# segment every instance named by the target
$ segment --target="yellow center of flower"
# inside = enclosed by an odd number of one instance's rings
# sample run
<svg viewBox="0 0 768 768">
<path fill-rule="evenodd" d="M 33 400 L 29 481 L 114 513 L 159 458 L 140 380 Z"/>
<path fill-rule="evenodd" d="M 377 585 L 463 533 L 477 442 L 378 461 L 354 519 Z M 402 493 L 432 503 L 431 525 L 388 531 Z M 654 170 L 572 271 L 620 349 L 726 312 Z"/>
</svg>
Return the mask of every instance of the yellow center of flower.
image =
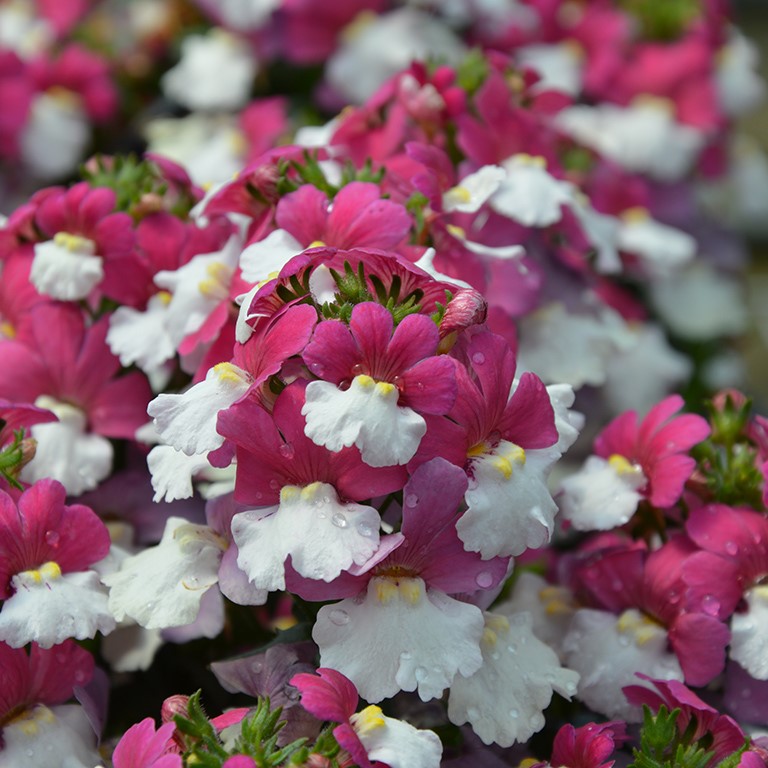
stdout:
<svg viewBox="0 0 768 768">
<path fill-rule="evenodd" d="M 363 734 L 381 728 L 385 726 L 385 720 L 383 714 L 382 709 L 376 705 L 370 705 L 358 713 L 355 713 L 350 719 L 355 731 L 359 734 Z"/>
<path fill-rule="evenodd" d="M 66 250 L 71 253 L 82 255 L 94 255 L 96 251 L 94 242 L 84 237 L 66 232 L 59 232 L 54 235 L 53 242 L 59 247 Z"/>
<path fill-rule="evenodd" d="M 62 572 L 60 567 L 55 561 L 48 561 L 36 569 L 23 572 L 23 575 L 28 577 L 29 580 L 35 583 L 40 584 L 56 580 L 62 576 Z"/>
<path fill-rule="evenodd" d="M 198 283 L 198 291 L 207 298 L 218 300 L 223 300 L 227 298 L 229 294 L 229 284 L 233 273 L 233 269 L 222 262 L 212 262 L 206 266 L 205 270 L 207 277 Z"/>
</svg>

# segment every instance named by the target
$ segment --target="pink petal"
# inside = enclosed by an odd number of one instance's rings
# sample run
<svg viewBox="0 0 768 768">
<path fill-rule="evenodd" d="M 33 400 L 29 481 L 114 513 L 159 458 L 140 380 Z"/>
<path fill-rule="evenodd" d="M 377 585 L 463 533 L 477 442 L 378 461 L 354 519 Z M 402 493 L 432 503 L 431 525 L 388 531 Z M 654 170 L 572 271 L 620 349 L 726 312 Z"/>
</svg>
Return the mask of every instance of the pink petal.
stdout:
<svg viewBox="0 0 768 768">
<path fill-rule="evenodd" d="M 289 682 L 301 692 L 301 706 L 320 720 L 342 723 L 347 723 L 356 710 L 359 697 L 357 690 L 353 683 L 341 673 L 333 669 L 320 667 L 317 675 L 305 673 L 296 674 Z"/>
<path fill-rule="evenodd" d="M 329 200 L 326 194 L 312 185 L 307 184 L 290 193 L 281 199 L 276 208 L 275 220 L 278 227 L 285 230 L 300 242 L 306 248 L 317 240 L 326 240 L 325 231 Z M 328 245 L 339 245 L 332 240 L 328 240 Z"/>
<path fill-rule="evenodd" d="M 457 361 L 444 356 L 423 359 L 404 373 L 401 377 L 402 396 L 398 403 L 412 409 L 421 414 L 443 415 L 449 412 L 455 403 L 457 392 L 455 373 Z"/>
<path fill-rule="evenodd" d="M 699 613 L 684 613 L 679 616 L 669 630 L 669 641 L 679 660 L 684 673 L 686 683 L 695 686 L 702 686 L 707 684 L 715 677 L 723 671 L 725 664 L 725 649 L 730 640 L 730 632 L 727 626 L 714 617 Z"/>
<path fill-rule="evenodd" d="M 548 447 L 557 442 L 558 434 L 555 424 L 552 405 L 544 383 L 534 373 L 526 372 L 521 378 L 518 386 L 506 406 L 499 428 L 502 438 L 510 441 L 526 449 L 538 449 Z"/>
</svg>

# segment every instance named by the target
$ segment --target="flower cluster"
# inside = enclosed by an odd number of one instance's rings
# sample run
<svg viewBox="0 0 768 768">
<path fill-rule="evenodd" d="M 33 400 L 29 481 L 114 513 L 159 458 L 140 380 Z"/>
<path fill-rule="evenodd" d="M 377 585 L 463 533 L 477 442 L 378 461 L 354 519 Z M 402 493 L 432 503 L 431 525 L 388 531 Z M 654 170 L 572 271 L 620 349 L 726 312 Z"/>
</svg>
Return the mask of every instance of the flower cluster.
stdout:
<svg viewBox="0 0 768 768">
<path fill-rule="evenodd" d="M 715 0 L 518 0 L 506 3 L 282 0 L 113 3 L 0 0 L 0 275 L 0 764 L 53 768 L 263 768 L 402 768 L 526 764 L 610 768 L 616 759 L 640 768 L 757 768 L 768 763 L 760 729 L 768 725 L 768 648 L 762 623 L 768 613 L 768 422 L 738 390 L 730 343 L 745 328 L 742 240 L 730 226 L 755 227 L 757 202 L 768 197 L 768 163 L 755 153 L 746 179 L 734 121 L 763 95 L 753 48 Z"/>
</svg>

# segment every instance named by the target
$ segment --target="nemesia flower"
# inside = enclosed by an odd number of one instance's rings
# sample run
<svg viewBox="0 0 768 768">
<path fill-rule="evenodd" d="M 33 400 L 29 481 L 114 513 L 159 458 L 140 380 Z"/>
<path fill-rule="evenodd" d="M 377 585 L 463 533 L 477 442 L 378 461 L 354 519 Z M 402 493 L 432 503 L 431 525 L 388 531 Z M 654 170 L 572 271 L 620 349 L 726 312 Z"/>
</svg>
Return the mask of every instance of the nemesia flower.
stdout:
<svg viewBox="0 0 768 768">
<path fill-rule="evenodd" d="M 447 418 L 430 418 L 428 432 L 413 463 L 417 464 L 433 456 L 442 456 L 466 470 L 469 483 L 466 493 L 467 510 L 457 522 L 458 534 L 467 549 L 487 558 L 520 554 L 525 548 L 542 546 L 551 536 L 555 507 L 545 482 L 549 469 L 561 453 L 552 447 L 558 439 L 551 402 L 543 383 L 533 374 L 525 372 L 514 389 L 515 356 L 501 337 L 480 329 L 466 332 L 453 350 L 468 366 L 456 366 L 458 397 Z"/>
<path fill-rule="evenodd" d="M 275 590 L 285 588 L 285 561 L 290 554 L 293 567 L 306 578 L 330 581 L 354 564 L 363 565 L 379 547 L 379 514 L 374 507 L 359 502 L 401 489 L 406 471 L 398 467 L 372 468 L 363 463 L 356 448 L 348 448 L 332 453 L 316 445 L 306 437 L 304 420 L 301 415 L 305 401 L 303 384 L 295 381 L 278 396 L 271 416 L 251 400 L 244 400 L 219 414 L 219 431 L 236 445 L 237 474 L 234 498 L 252 508 L 235 515 L 232 521 L 232 532 L 239 551 L 237 562 L 257 589 Z"/>
<path fill-rule="evenodd" d="M 72 697 L 74 687 L 86 685 L 93 675 L 94 663 L 91 655 L 72 641 L 68 640 L 46 651 L 33 643 L 28 651 L 21 648 L 14 650 L 4 643 L 0 643 L 0 749 L 0 763 L 8 766 L 17 765 L 45 768 L 51 765 L 51 755 L 66 755 L 71 768 L 91 768 L 100 763 L 95 736 L 84 710 L 78 705 L 64 703 Z"/>
<path fill-rule="evenodd" d="M 114 768 L 183 768 L 182 756 L 176 752 L 176 746 L 172 736 L 177 726 L 172 722 L 165 723 L 155 730 L 154 720 L 148 717 L 128 729 L 115 747 L 112 757 Z"/>
<path fill-rule="evenodd" d="M 360 768 L 372 768 L 372 761 L 382 762 L 393 768 L 438 768 L 443 748 L 438 737 L 431 731 L 417 729 L 405 722 L 385 716 L 379 706 L 371 705 L 356 713 L 358 694 L 353 683 L 346 677 L 334 669 L 320 667 L 315 674 L 301 673 L 294 676 L 290 682 L 301 692 L 301 706 L 320 719 L 340 723 L 332 730 L 335 739 Z"/>
<path fill-rule="evenodd" d="M 54 477 L 63 483 L 70 494 L 78 494 L 94 488 L 110 472 L 113 452 L 107 437 L 130 438 L 145 421 L 146 404 L 149 399 L 149 386 L 143 375 L 137 372 L 118 377 L 119 361 L 111 355 L 104 341 L 108 328 L 107 317 L 88 327 L 77 307 L 58 303 L 37 305 L 30 313 L 30 338 L 26 341 L 0 341 L 0 353 L 7 364 L 0 372 L 0 396 L 18 402 L 29 402 L 53 412 L 58 418 L 57 422 L 32 426 L 32 436 L 38 441 L 35 457 L 23 470 L 22 479 L 29 483 L 44 477 Z"/>
<path fill-rule="evenodd" d="M 641 422 L 635 411 L 628 411 L 613 420 L 595 439 L 594 455 L 589 458 L 581 471 L 563 481 L 560 504 L 564 514 L 576 528 L 605 530 L 626 523 L 632 516 L 643 497 L 656 507 L 670 507 L 678 500 L 696 465 L 696 460 L 686 454 L 692 447 L 706 438 L 710 431 L 707 422 L 700 416 L 689 414 L 672 417 L 684 405 L 681 396 L 673 395 L 655 405 Z"/>
<path fill-rule="evenodd" d="M 455 397 L 454 365 L 450 359 L 436 354 L 439 341 L 438 328 L 431 319 L 419 314 L 408 315 L 395 328 L 391 312 L 381 305 L 365 302 L 353 307 L 348 328 L 341 320 L 325 320 L 318 325 L 302 356 L 310 371 L 322 380 L 308 383 L 302 413 L 306 418 L 306 434 L 317 444 L 335 452 L 355 444 L 360 450 L 363 461 L 375 467 L 406 463 L 413 457 L 427 428 L 423 414 L 442 415 L 451 410 Z"/>
<path fill-rule="evenodd" d="M 0 489 L 0 549 L 3 553 L 0 569 L 0 597 L 5 600 L 0 615 L 0 639 L 16 648 L 33 641 L 46 649 L 71 637 L 78 639 L 91 638 L 99 631 L 106 634 L 114 628 L 115 622 L 107 608 L 106 593 L 100 585 L 98 575 L 91 567 L 107 555 L 110 544 L 107 530 L 92 510 L 82 505 L 65 506 L 65 488 L 55 480 L 43 479 L 22 493 L 17 502 Z"/>
<path fill-rule="evenodd" d="M 573 768 L 612 768 L 616 761 L 612 759 L 615 749 L 627 738 L 626 725 L 620 721 L 611 721 L 603 723 L 591 723 L 577 728 L 570 724 L 563 725 L 554 737 L 551 757 L 548 765 L 555 766 L 567 765 Z"/>
<path fill-rule="evenodd" d="M 469 676 L 483 664 L 480 645 L 483 629 L 483 614 L 477 606 L 459 601 L 450 595 L 492 589 L 504 577 L 507 567 L 506 558 L 481 559 L 479 555 L 465 551 L 453 525 L 468 482 L 463 471 L 438 457 L 416 469 L 403 491 L 403 521 L 400 533 L 383 541 L 379 551 L 366 565 L 325 584 L 290 574 L 288 588 L 306 599 L 325 600 L 343 596 L 343 601 L 320 608 L 312 636 L 320 648 L 321 662 L 347 674 L 368 701 L 378 701 L 400 690 L 417 690 L 423 702 L 440 695 L 458 674 Z"/>
</svg>

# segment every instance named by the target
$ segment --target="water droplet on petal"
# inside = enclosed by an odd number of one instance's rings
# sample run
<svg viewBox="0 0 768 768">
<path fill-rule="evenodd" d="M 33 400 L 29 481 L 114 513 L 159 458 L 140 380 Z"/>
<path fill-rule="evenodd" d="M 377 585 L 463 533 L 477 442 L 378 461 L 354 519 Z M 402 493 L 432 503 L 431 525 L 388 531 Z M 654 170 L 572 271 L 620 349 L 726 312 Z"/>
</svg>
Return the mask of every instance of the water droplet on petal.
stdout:
<svg viewBox="0 0 768 768">
<path fill-rule="evenodd" d="M 262 672 L 263 666 L 263 662 L 259 661 L 256 661 L 251 664 L 251 670 L 254 674 L 258 674 Z"/>
<path fill-rule="evenodd" d="M 339 512 L 335 512 L 332 516 L 331 521 L 335 527 L 342 528 L 342 529 L 348 527 L 348 521 L 346 517 L 343 513 Z"/>
<path fill-rule="evenodd" d="M 336 608 L 332 610 L 329 614 L 329 618 L 331 622 L 337 626 L 343 626 L 349 623 L 350 618 L 348 613 L 344 610 Z"/>
<path fill-rule="evenodd" d="M 706 595 L 702 601 L 702 608 L 705 613 L 711 616 L 717 616 L 720 609 L 720 601 L 712 595 Z"/>
<path fill-rule="evenodd" d="M 485 356 L 482 352 L 477 352 L 472 355 L 472 361 L 477 365 L 482 365 L 485 361 Z"/>
<path fill-rule="evenodd" d="M 50 530 L 45 533 L 45 540 L 47 544 L 54 548 L 58 547 L 60 540 L 60 534 L 54 530 Z"/>
<path fill-rule="evenodd" d="M 725 545 L 725 550 L 729 555 L 734 556 L 738 554 L 739 549 L 736 543 L 732 541 L 728 541 Z"/>
<path fill-rule="evenodd" d="M 280 454 L 285 458 L 293 458 L 295 452 L 292 444 L 280 444 L 279 450 Z"/>
<path fill-rule="evenodd" d="M 405 506 L 409 508 L 414 508 L 418 503 L 418 496 L 415 494 L 407 494 L 404 501 Z"/>
<path fill-rule="evenodd" d="M 519 716 L 519 711 L 514 708 L 509 711 L 509 716 L 513 719 L 517 719 Z"/>
<path fill-rule="evenodd" d="M 479 710 L 475 707 L 469 707 L 467 710 L 467 718 L 471 721 L 478 719 L 480 714 Z"/>
<path fill-rule="evenodd" d="M 490 571 L 482 571 L 476 575 L 476 582 L 479 587 L 485 589 L 489 588 L 493 583 L 494 580 L 493 575 Z"/>
<path fill-rule="evenodd" d="M 516 654 L 517 653 L 517 649 L 515 645 L 511 644 L 507 646 L 507 650 L 512 654 Z"/>
<path fill-rule="evenodd" d="M 352 366 L 351 372 L 353 376 L 357 376 L 365 373 L 365 368 L 360 362 Z"/>
<path fill-rule="evenodd" d="M 366 522 L 360 522 L 357 526 L 357 530 L 360 535 L 367 538 L 370 538 L 374 536 L 374 528 Z"/>
<path fill-rule="evenodd" d="M 269 487 L 274 491 L 279 490 L 281 487 L 280 483 L 275 479 L 273 479 L 269 481 Z"/>
</svg>

